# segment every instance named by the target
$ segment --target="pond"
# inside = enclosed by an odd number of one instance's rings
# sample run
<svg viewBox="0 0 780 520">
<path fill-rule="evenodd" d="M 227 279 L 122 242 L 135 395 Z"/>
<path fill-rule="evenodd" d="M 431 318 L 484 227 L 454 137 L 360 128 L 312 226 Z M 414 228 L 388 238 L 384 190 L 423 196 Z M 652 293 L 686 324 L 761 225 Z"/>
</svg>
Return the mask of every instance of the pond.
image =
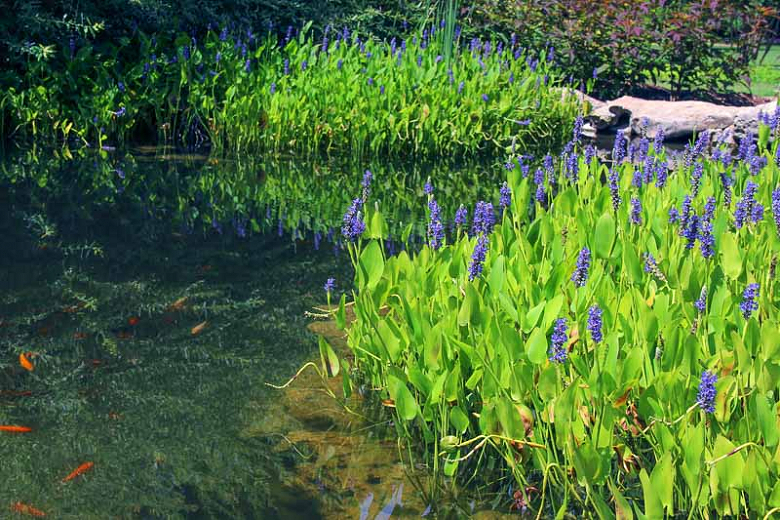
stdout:
<svg viewBox="0 0 780 520">
<path fill-rule="evenodd" d="M 394 435 L 376 410 L 357 420 L 321 390 L 324 383 L 307 372 L 288 389 L 278 391 L 265 383 L 282 384 L 307 362 L 318 358 L 316 332 L 333 336 L 336 332 L 310 315 L 326 302 L 322 284 L 331 276 L 337 280 L 337 294 L 351 289 L 350 263 L 337 243 L 340 219 L 366 168 L 374 171 L 373 197 L 383 200 L 398 247 L 414 247 L 423 233 L 422 186 L 429 175 L 442 184 L 440 200 L 450 216 L 459 203 L 483 195 L 485 172 L 497 169 L 480 165 L 391 166 L 378 164 L 354 166 L 286 159 L 270 161 L 253 158 L 217 160 L 160 149 L 92 152 L 75 158 L 61 152 L 24 151 L 8 155 L 0 164 L 0 242 L 3 252 L 0 277 L 0 424 L 30 428 L 26 433 L 0 432 L 3 470 L 0 474 L 0 510 L 30 514 L 39 510 L 54 518 L 382 518 L 424 515 L 427 507 L 423 473 L 401 463 Z M 473 498 L 451 498 L 453 515 L 474 505 Z"/>
</svg>

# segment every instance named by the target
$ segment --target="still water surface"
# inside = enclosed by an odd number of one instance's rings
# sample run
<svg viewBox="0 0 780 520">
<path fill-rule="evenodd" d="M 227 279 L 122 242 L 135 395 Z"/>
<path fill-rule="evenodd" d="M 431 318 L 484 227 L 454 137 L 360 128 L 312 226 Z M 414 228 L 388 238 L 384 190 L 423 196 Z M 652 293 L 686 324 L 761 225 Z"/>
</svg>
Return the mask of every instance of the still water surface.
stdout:
<svg viewBox="0 0 780 520">
<path fill-rule="evenodd" d="M 0 433 L 0 516 L 7 516 L 19 501 L 56 518 L 360 518 L 421 517 L 430 503 L 414 467 L 401 464 L 391 427 L 380 419 L 354 418 L 322 391 L 319 379 L 307 373 L 286 390 L 271 389 L 266 382 L 281 384 L 316 355 L 316 331 L 339 345 L 339 333 L 306 313 L 324 304 L 323 282 L 330 276 L 337 279 L 337 293 L 350 290 L 351 275 L 346 253 L 338 247 L 338 229 L 344 209 L 358 192 L 363 169 L 297 161 L 213 160 L 157 150 L 136 150 L 132 152 L 63 157 L 61 153 L 14 153 L 0 162 L 0 423 L 31 428 L 31 433 Z M 450 165 L 415 169 L 374 164 L 374 196 L 388 213 L 397 247 L 412 247 L 424 232 L 422 183 L 431 175 L 442 187 L 438 197 L 448 215 L 460 204 L 487 195 L 474 186 L 487 168 Z M 61 481 L 87 461 L 95 464 L 65 483 Z M 467 508 L 454 499 L 448 513 L 459 517 Z M 31 372 L 20 365 L 19 355 L 24 352 L 34 367 Z"/>
</svg>

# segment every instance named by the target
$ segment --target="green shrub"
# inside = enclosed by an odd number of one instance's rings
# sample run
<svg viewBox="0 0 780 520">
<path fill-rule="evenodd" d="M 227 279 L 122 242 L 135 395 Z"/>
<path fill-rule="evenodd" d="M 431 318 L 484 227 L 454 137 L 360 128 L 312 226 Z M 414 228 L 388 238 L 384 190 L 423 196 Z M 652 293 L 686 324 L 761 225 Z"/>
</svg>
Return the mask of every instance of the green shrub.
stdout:
<svg viewBox="0 0 780 520">
<path fill-rule="evenodd" d="M 488 31 L 514 31 L 522 44 L 536 48 L 546 44 L 556 48 L 559 63 L 576 79 L 585 81 L 598 71 L 597 91 L 606 97 L 626 93 L 645 83 L 669 83 L 673 96 L 678 97 L 682 92 L 702 89 L 724 91 L 746 81 L 749 64 L 757 51 L 776 11 L 769 7 L 761 7 L 757 1 L 723 0 L 715 2 L 650 0 L 639 2 L 627 2 L 620 0 L 603 0 L 587 2 L 576 0 L 513 2 L 486 0 L 474 4 L 468 13 L 467 22 L 476 29 L 481 27 Z"/>
</svg>

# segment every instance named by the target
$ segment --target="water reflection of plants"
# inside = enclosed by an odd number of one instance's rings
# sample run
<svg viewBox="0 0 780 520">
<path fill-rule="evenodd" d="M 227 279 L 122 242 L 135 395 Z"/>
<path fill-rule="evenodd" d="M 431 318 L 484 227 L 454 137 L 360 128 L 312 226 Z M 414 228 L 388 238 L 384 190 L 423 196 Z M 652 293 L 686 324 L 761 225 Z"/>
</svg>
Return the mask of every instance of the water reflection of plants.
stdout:
<svg viewBox="0 0 780 520">
<path fill-rule="evenodd" d="M 776 120 L 761 128 L 758 147 L 746 138 L 735 155 L 703 136 L 686 151 L 685 160 L 671 166 L 658 144 L 644 138 L 631 161 L 626 161 L 626 140 L 617 138 L 611 166 L 580 153 L 575 139 L 560 162 L 545 161 L 533 175 L 511 170 L 495 210 L 490 202 L 478 202 L 454 241 L 438 234 L 438 190 L 429 188 L 429 243 L 417 254 L 388 255 L 382 244 L 378 213 L 358 199 L 365 216 L 351 208 L 343 231 L 354 243 L 350 247 L 356 272 L 353 310 L 357 318 L 348 331 L 354 362 L 353 382 L 372 388 L 394 409 L 398 434 L 413 451 L 421 452 L 434 473 L 495 488 L 511 486 L 511 507 L 546 517 L 590 513 L 601 518 L 659 517 L 684 514 L 691 518 L 718 514 L 769 517 L 780 508 L 778 410 L 780 391 L 777 357 L 780 334 L 776 269 L 780 243 L 780 142 L 768 145 Z M 346 306 L 342 297 L 335 319 L 344 328 Z"/>
<path fill-rule="evenodd" d="M 489 191 L 483 186 L 490 169 L 480 164 L 440 164 L 395 166 L 378 162 L 355 165 L 349 162 L 311 163 L 292 160 L 224 160 L 195 156 L 89 153 L 80 153 L 76 158 L 54 157 L 43 159 L 37 153 L 18 155 L 3 165 L 1 175 L 16 197 L 33 198 L 39 206 L 51 205 L 51 201 L 70 206 L 71 221 L 102 219 L 109 212 L 113 219 L 137 221 L 145 233 L 156 234 L 160 216 L 180 234 L 202 233 L 222 235 L 237 240 L 260 234 L 275 234 L 299 242 L 313 243 L 314 247 L 339 247 L 343 210 L 367 169 L 384 180 L 373 186 L 372 198 L 381 202 L 387 220 L 388 246 L 394 250 L 419 245 L 426 230 L 425 215 L 418 203 L 426 197 L 421 187 L 429 177 L 439 184 L 452 187 L 439 195 L 441 206 L 452 215 L 462 200 L 485 196 Z M 47 235 L 43 223 L 36 223 L 39 235 Z"/>
</svg>

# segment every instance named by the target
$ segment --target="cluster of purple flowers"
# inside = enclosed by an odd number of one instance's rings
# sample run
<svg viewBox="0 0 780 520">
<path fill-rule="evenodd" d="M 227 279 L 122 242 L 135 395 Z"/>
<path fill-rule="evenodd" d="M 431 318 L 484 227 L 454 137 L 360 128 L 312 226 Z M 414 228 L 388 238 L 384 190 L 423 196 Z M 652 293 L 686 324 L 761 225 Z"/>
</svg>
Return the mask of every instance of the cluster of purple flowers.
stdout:
<svg viewBox="0 0 780 520">
<path fill-rule="evenodd" d="M 694 305 L 699 313 L 704 313 L 706 309 L 707 297 L 707 290 L 706 286 L 703 286 L 700 292 L 699 298 L 695 301 Z"/>
<path fill-rule="evenodd" d="M 690 167 L 694 160 L 703 155 L 709 145 L 709 140 L 710 134 L 706 130 L 699 134 L 696 142 L 693 147 L 687 146 L 686 147 L 685 163 L 686 167 Z"/>
<path fill-rule="evenodd" d="M 588 247 L 583 247 L 578 256 L 575 269 L 571 277 L 571 281 L 578 287 L 585 287 L 589 273 L 591 258 L 591 253 Z"/>
<path fill-rule="evenodd" d="M 542 207 L 546 206 L 547 199 L 545 187 L 545 171 L 539 168 L 535 172 L 533 180 L 536 186 L 535 199 Z"/>
<path fill-rule="evenodd" d="M 469 271 L 469 280 L 472 281 L 478 278 L 481 274 L 483 270 L 483 264 L 486 258 L 487 252 L 489 248 L 489 240 L 486 234 L 480 234 L 477 240 L 477 243 L 471 257 L 471 262 L 468 269 Z"/>
<path fill-rule="evenodd" d="M 735 211 L 735 225 L 737 229 L 740 229 L 747 223 L 748 219 L 756 223 L 763 219 L 764 208 L 761 204 L 757 202 L 755 197 L 758 189 L 758 185 L 751 181 L 747 181 L 742 197 L 737 203 Z"/>
<path fill-rule="evenodd" d="M 631 205 L 630 220 L 633 225 L 642 225 L 642 207 L 641 202 L 639 198 L 631 198 Z"/>
<path fill-rule="evenodd" d="M 467 226 L 468 222 L 468 211 L 462 203 L 456 211 L 454 221 L 455 226 L 461 228 Z"/>
<path fill-rule="evenodd" d="M 600 343 L 603 339 L 603 334 L 602 330 L 603 326 L 603 319 L 602 321 L 603 311 L 598 305 L 594 305 L 589 308 L 588 314 L 587 327 L 591 335 L 591 339 L 596 343 Z"/>
<path fill-rule="evenodd" d="M 697 398 L 697 405 L 706 413 L 714 413 L 715 409 L 715 401 L 717 394 L 715 387 L 715 384 L 718 379 L 716 373 L 709 371 L 704 371 L 701 376 Z"/>
<path fill-rule="evenodd" d="M 701 178 L 702 180 L 704 166 L 702 162 L 697 161 L 693 169 L 690 180 L 692 189 L 693 197 L 695 197 L 698 195 L 701 185 Z"/>
<path fill-rule="evenodd" d="M 439 206 L 435 198 L 431 195 L 428 204 L 430 212 L 430 219 L 428 225 L 427 231 L 429 246 L 434 250 L 441 248 L 444 242 L 444 228 L 441 221 L 441 214 Z"/>
<path fill-rule="evenodd" d="M 651 273 L 657 278 L 662 281 L 667 281 L 665 276 L 658 266 L 656 260 L 652 254 L 648 252 L 644 256 L 645 259 L 644 270 L 647 273 Z"/>
<path fill-rule="evenodd" d="M 552 362 L 562 364 L 567 360 L 568 356 L 567 344 L 568 338 L 567 332 L 568 328 L 566 318 L 560 318 L 555 321 L 554 329 L 551 338 L 551 343 L 549 351 L 549 360 Z"/>
<path fill-rule="evenodd" d="M 758 304 L 757 300 L 759 296 L 759 283 L 753 283 L 748 285 L 743 294 L 743 300 L 740 304 L 740 310 L 743 316 L 746 320 L 750 318 L 754 312 L 758 310 Z"/>
<path fill-rule="evenodd" d="M 477 235 L 481 233 L 486 235 L 490 234 L 495 223 L 495 216 L 493 206 L 490 202 L 478 201 L 474 211 L 474 216 L 472 234 Z"/>
<path fill-rule="evenodd" d="M 772 193 L 771 200 L 771 209 L 773 214 L 776 230 L 779 238 L 780 236 L 780 188 L 776 188 Z M 780 151 L 780 147 L 778 147 L 779 152 Z"/>
<path fill-rule="evenodd" d="M 325 283 L 324 285 L 324 289 L 326 293 L 330 296 L 330 294 L 335 288 L 335 278 L 328 278 Z"/>
<path fill-rule="evenodd" d="M 360 198 L 355 198 L 343 218 L 342 234 L 347 241 L 354 242 L 362 235 L 365 230 L 365 224 L 362 219 L 361 211 L 362 207 L 362 202 Z"/>
<path fill-rule="evenodd" d="M 619 181 L 620 183 L 618 169 L 614 167 L 609 176 L 608 180 L 612 204 L 613 210 L 617 212 L 622 202 L 622 199 L 619 193 Z"/>
<path fill-rule="evenodd" d="M 502 211 L 506 210 L 511 204 L 511 190 L 506 182 L 504 182 L 499 190 L 500 194 L 499 205 Z"/>
<path fill-rule="evenodd" d="M 702 255 L 705 259 L 711 259 L 714 255 L 714 247 L 715 243 L 713 233 L 713 223 L 705 219 L 702 224 L 699 232 L 700 248 Z"/>
</svg>

